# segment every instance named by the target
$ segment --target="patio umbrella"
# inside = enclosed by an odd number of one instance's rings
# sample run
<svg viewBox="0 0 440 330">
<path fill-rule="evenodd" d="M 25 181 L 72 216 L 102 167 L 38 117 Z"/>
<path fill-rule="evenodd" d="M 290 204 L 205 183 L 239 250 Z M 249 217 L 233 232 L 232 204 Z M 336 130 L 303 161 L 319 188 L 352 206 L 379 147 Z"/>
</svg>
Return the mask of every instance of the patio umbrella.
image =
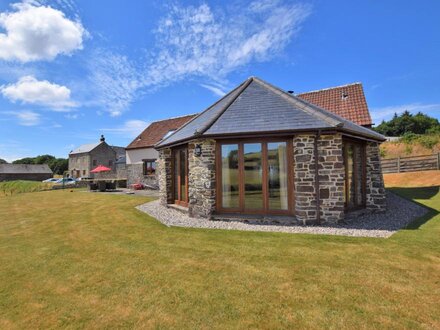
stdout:
<svg viewBox="0 0 440 330">
<path fill-rule="evenodd" d="M 111 171 L 111 169 L 102 165 L 100 165 L 98 166 L 94 169 L 89 172 L 91 173 L 98 173 Z"/>
</svg>

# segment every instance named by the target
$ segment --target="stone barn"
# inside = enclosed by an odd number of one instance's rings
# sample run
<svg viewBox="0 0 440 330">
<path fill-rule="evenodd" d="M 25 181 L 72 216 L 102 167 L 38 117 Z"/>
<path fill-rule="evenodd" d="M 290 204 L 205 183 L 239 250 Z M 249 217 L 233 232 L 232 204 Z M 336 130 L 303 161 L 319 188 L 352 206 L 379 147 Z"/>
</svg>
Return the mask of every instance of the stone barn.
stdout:
<svg viewBox="0 0 440 330">
<path fill-rule="evenodd" d="M 28 180 L 31 181 L 42 181 L 53 177 L 53 173 L 47 164 L 38 165 L 24 164 L 0 164 L 0 181 Z"/>
<path fill-rule="evenodd" d="M 192 216 L 223 219 L 238 218 L 275 218 L 280 221 L 308 223 L 332 223 L 341 221 L 348 212 L 359 210 L 363 212 L 382 212 L 387 207 L 379 154 L 379 144 L 386 138 L 368 128 L 357 124 L 257 78 L 251 77 L 156 145 L 159 155 L 158 166 L 161 203 L 187 212 Z M 340 99 L 347 102 L 351 95 L 341 92 Z"/>
<path fill-rule="evenodd" d="M 125 148 L 108 145 L 103 135 L 100 139 L 97 143 L 84 144 L 73 150 L 69 154 L 69 166 L 68 171 L 70 176 L 74 178 L 84 178 L 95 177 L 90 171 L 99 165 L 103 165 L 112 169 L 109 175 L 115 177 L 119 173 L 125 173 L 124 169 L 120 170 L 125 166 Z"/>
</svg>

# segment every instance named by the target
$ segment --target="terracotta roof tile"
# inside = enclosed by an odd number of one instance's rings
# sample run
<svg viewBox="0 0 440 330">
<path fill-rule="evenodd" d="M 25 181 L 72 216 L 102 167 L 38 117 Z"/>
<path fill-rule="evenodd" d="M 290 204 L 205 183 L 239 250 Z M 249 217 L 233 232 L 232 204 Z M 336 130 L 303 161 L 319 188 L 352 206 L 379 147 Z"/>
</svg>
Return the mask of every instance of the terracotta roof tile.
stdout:
<svg viewBox="0 0 440 330">
<path fill-rule="evenodd" d="M 189 115 L 158 121 L 152 123 L 137 137 L 128 145 L 126 149 L 134 149 L 152 147 L 157 143 L 170 131 L 176 130 L 183 125 L 196 116 L 196 114 Z"/>
<path fill-rule="evenodd" d="M 361 82 L 348 85 L 342 86 L 315 91 L 298 94 L 297 96 L 306 101 L 316 105 L 324 109 L 362 126 L 367 125 L 372 125 L 372 122 L 363 90 Z"/>
</svg>

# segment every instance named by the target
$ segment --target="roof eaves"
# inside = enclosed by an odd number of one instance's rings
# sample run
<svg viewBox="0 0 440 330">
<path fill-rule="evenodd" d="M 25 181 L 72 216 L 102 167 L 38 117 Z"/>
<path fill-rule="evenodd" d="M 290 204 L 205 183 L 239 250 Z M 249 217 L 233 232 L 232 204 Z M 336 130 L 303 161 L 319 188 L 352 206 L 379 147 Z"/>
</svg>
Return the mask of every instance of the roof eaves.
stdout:
<svg viewBox="0 0 440 330">
<path fill-rule="evenodd" d="M 153 146 L 156 148 L 160 148 L 177 143 L 182 142 L 180 141 L 175 141 L 171 143 L 167 144 L 166 145 L 166 140 L 170 139 L 172 136 L 181 130 L 202 115 L 211 109 L 229 95 L 231 94 L 241 87 L 249 81 L 252 81 L 253 77 L 250 77 L 250 78 L 238 86 L 228 93 L 211 105 L 206 109 L 194 117 L 186 123 L 183 125 L 172 134 L 166 138 L 160 141 Z M 202 131 L 205 132 L 218 118 L 216 115 L 216 119 L 206 128 Z M 226 109 L 222 110 L 218 112 L 224 113 L 224 110 L 225 110 L 233 103 L 228 103 Z M 184 141 L 190 139 L 188 138 L 184 139 L 182 140 Z M 241 92 L 236 95 L 240 95 L 242 91 L 239 91 Z M 234 102 L 236 99 L 236 97 L 234 97 Z M 198 132 L 198 135 L 202 134 Z"/>
<path fill-rule="evenodd" d="M 244 83 L 242 83 L 238 88 L 237 96 L 236 94 L 223 108 L 221 108 L 215 116 L 199 130 L 197 130 L 198 135 L 201 135 L 207 131 L 224 113 L 237 99 L 253 80 L 253 77 L 249 77 Z M 233 90 L 237 90 L 237 87 L 236 89 Z"/>
</svg>

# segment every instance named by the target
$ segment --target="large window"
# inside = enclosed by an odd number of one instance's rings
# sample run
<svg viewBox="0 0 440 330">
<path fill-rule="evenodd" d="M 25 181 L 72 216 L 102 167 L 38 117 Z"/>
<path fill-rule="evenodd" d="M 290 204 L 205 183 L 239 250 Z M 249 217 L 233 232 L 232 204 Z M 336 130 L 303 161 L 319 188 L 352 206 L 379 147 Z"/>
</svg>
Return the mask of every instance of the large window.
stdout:
<svg viewBox="0 0 440 330">
<path fill-rule="evenodd" d="M 222 197 L 222 208 L 239 208 L 239 170 L 238 166 L 239 162 L 238 157 L 238 144 L 226 144 L 221 146 L 221 163 L 222 173 L 221 177 Z"/>
<path fill-rule="evenodd" d="M 156 172 L 156 164 L 155 160 L 143 160 L 143 175 L 154 175 Z"/>
<path fill-rule="evenodd" d="M 364 144 L 350 140 L 346 140 L 344 143 L 345 176 L 345 205 L 347 209 L 353 209 L 363 207 L 365 204 L 365 148 Z"/>
<path fill-rule="evenodd" d="M 288 210 L 288 162 L 287 157 L 286 142 L 275 142 L 273 143 L 268 143 L 268 179 L 269 187 L 268 196 L 270 209 Z"/>
<path fill-rule="evenodd" d="M 218 172 L 220 183 L 218 193 L 218 208 L 220 212 L 265 213 L 277 213 L 284 214 L 293 212 L 289 200 L 290 196 L 289 179 L 292 175 L 290 172 L 293 165 L 291 161 L 292 157 L 289 151 L 292 147 L 289 141 L 256 141 L 229 143 L 220 143 L 218 159 Z"/>
</svg>

